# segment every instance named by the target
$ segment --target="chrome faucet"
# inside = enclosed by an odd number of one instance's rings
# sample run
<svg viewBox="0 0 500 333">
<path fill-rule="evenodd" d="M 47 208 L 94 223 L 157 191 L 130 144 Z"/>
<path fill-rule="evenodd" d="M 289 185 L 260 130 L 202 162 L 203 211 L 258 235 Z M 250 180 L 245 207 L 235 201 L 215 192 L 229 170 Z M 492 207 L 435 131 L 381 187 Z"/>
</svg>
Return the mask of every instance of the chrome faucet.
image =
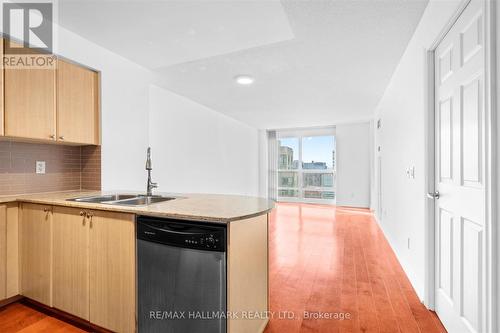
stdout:
<svg viewBox="0 0 500 333">
<path fill-rule="evenodd" d="M 146 169 L 148 173 L 147 186 L 146 196 L 150 197 L 151 195 L 152 197 L 152 189 L 158 187 L 158 184 L 154 182 L 152 182 L 151 177 L 152 164 L 151 159 L 151 149 L 152 148 L 148 147 L 147 152 L 147 157 L 145 169 Z"/>
</svg>

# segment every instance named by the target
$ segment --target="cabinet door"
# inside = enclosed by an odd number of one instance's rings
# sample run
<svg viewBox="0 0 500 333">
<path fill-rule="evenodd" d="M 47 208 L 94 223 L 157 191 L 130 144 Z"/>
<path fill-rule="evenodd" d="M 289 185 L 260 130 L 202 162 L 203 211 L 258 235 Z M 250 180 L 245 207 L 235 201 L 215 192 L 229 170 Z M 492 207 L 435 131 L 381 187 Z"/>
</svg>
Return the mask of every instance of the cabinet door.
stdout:
<svg viewBox="0 0 500 333">
<path fill-rule="evenodd" d="M 83 211 L 79 209 L 64 207 L 54 207 L 53 214 L 53 274 L 52 281 L 53 289 L 53 306 L 59 309 L 84 319 L 89 319 L 89 247 L 89 236 L 88 221 Z"/>
<path fill-rule="evenodd" d="M 52 306 L 51 297 L 51 242 L 52 214 L 50 206 L 34 204 L 23 204 L 21 212 L 20 235 L 21 284 L 21 291 L 22 295 L 49 306 Z"/>
<path fill-rule="evenodd" d="M 8 203 L 0 206 L 0 299 L 10 298 L 19 294 L 19 282 L 18 237 L 18 207 L 17 203 Z"/>
<path fill-rule="evenodd" d="M 6 255 L 6 297 L 8 298 L 19 295 L 19 225 L 18 221 L 19 211 L 17 203 L 6 204 L 6 212 L 7 216 L 6 227 L 7 238 Z"/>
<path fill-rule="evenodd" d="M 93 213 L 90 223 L 90 322 L 113 331 L 123 333 L 135 332 L 136 322 L 135 304 L 136 300 L 135 263 L 135 231 L 134 215 L 122 213 L 98 211 Z"/>
<path fill-rule="evenodd" d="M 7 222 L 7 211 L 5 205 L 0 205 L 0 300 L 4 299 L 6 298 L 6 294 L 7 262 L 7 258 L 6 254 L 7 248 L 7 228 L 6 230 Z"/>
<path fill-rule="evenodd" d="M 58 140 L 61 141 L 74 143 L 99 144 L 98 79 L 98 73 L 85 68 L 62 60 L 58 60 L 57 79 L 57 124 Z"/>
<path fill-rule="evenodd" d="M 4 73 L 4 102 L 5 124 L 5 135 L 9 136 L 35 139 L 54 140 L 56 132 L 55 128 L 56 104 L 56 71 L 53 69 L 11 69 L 5 68 Z"/>
</svg>

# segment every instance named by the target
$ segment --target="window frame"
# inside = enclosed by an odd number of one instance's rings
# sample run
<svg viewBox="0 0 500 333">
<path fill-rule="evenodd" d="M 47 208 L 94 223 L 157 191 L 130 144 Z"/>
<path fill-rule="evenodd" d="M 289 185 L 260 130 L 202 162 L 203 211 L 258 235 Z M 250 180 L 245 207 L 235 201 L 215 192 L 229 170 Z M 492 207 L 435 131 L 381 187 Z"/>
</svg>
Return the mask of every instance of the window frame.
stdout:
<svg viewBox="0 0 500 333">
<path fill-rule="evenodd" d="M 331 204 L 335 204 L 336 200 L 336 163 L 334 167 L 325 169 L 303 169 L 303 161 L 302 157 L 303 149 L 303 139 L 307 137 L 330 136 L 334 137 L 334 150 L 336 153 L 335 127 L 330 127 L 328 128 L 299 130 L 294 131 L 292 130 L 277 131 L 277 146 L 278 160 L 277 177 L 278 181 L 277 192 L 277 202 L 299 202 L 310 203 Z M 293 138 L 298 140 L 298 169 L 280 169 L 279 166 L 280 155 L 279 148 L 279 142 L 283 139 L 288 139 Z M 312 174 L 315 173 L 331 173 L 333 178 L 333 187 L 304 187 L 303 178 L 305 174 Z M 297 183 L 297 187 L 281 187 L 279 181 L 281 172 L 290 172 L 297 173 L 298 180 Z M 305 191 L 334 192 L 334 199 L 305 198 Z M 283 197 L 279 195 L 279 190 L 289 190 L 298 192 L 298 197 Z M 337 157 L 335 153 L 335 158 Z"/>
</svg>

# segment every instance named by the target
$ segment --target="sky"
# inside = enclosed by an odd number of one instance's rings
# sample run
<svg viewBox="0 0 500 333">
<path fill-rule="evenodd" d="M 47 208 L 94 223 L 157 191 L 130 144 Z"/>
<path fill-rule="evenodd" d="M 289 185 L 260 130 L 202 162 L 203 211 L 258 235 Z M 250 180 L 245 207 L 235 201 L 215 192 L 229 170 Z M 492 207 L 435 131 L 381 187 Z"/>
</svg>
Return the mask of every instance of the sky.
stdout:
<svg viewBox="0 0 500 333">
<path fill-rule="evenodd" d="M 335 142 L 335 136 L 314 136 L 312 137 L 303 137 L 302 147 L 303 151 L 302 154 L 303 162 L 326 162 L 329 169 L 332 167 L 332 151 L 334 150 Z M 294 151 L 294 160 L 297 160 L 299 156 L 298 149 L 298 138 L 282 138 L 280 139 L 282 147 L 283 146 L 291 147 Z"/>
</svg>

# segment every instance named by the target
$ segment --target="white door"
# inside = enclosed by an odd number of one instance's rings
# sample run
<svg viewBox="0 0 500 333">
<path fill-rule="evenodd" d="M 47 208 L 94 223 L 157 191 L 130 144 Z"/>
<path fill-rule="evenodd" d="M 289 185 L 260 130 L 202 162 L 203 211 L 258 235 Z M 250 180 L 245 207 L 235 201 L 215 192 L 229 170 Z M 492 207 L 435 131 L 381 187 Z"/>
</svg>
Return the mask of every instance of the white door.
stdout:
<svg viewBox="0 0 500 333">
<path fill-rule="evenodd" d="M 436 117 L 436 182 L 435 187 L 441 196 L 435 201 L 436 217 L 436 292 L 436 311 L 448 331 L 454 333 L 482 332 L 486 331 L 485 302 L 486 271 L 485 230 L 485 155 L 484 76 L 485 72 L 484 27 L 484 0 L 472 0 L 436 49 L 435 55 Z"/>
</svg>

